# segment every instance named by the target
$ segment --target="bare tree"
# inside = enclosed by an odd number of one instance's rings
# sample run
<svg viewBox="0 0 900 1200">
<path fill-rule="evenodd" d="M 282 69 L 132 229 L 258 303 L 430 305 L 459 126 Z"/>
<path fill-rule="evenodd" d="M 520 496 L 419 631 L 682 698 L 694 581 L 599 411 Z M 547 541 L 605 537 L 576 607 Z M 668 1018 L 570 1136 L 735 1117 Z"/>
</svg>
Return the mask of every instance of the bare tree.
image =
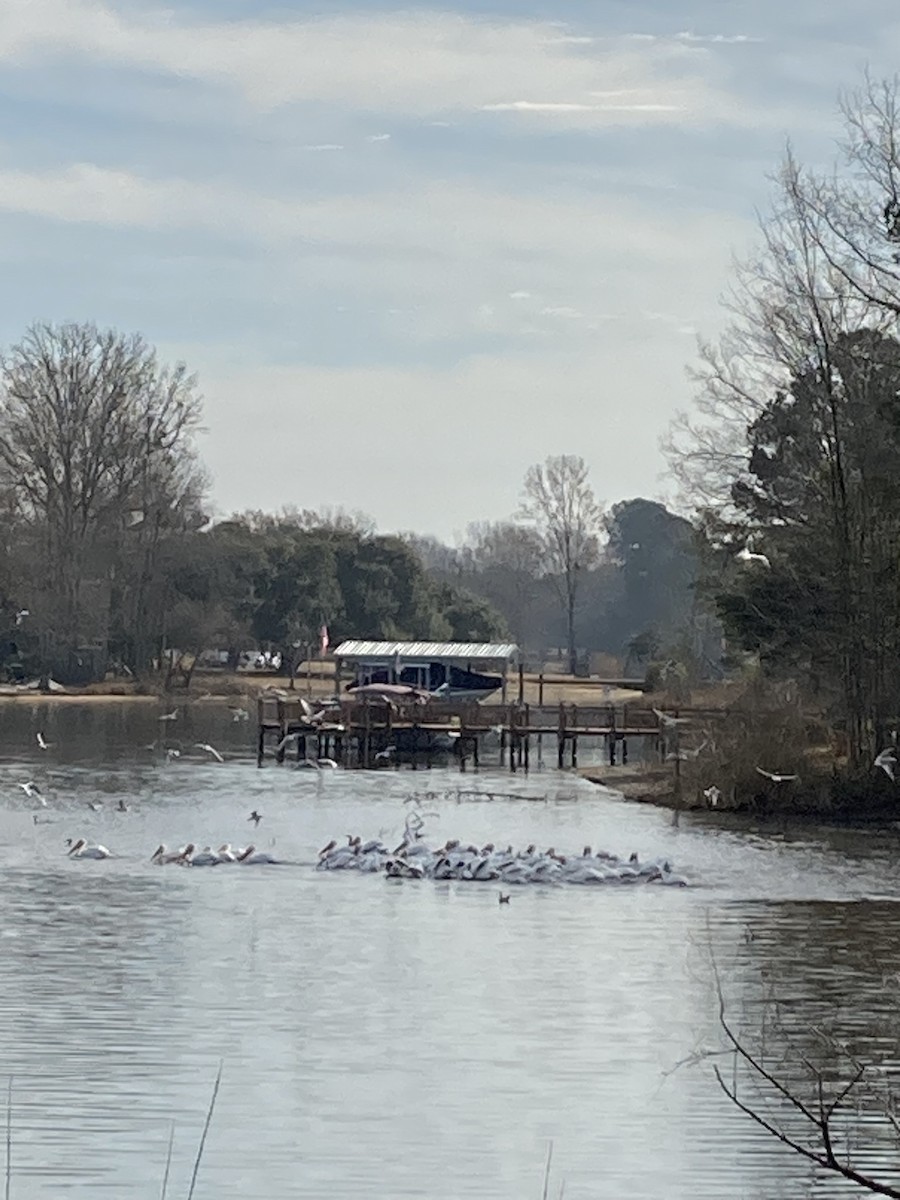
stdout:
<svg viewBox="0 0 900 1200">
<path fill-rule="evenodd" d="M 900 1144 L 900 1114 L 888 1071 L 861 1059 L 843 1039 L 827 1028 L 799 1024 L 772 994 L 763 1005 L 758 1025 L 746 1033 L 736 1027 L 727 1013 L 721 979 L 713 959 L 718 1005 L 718 1020 L 723 1039 L 721 1049 L 700 1051 L 685 1063 L 719 1059 L 712 1068 L 715 1080 L 732 1105 L 772 1138 L 797 1155 L 826 1172 L 844 1178 L 861 1192 L 900 1199 L 900 1180 L 888 1164 L 895 1162 Z"/>
<path fill-rule="evenodd" d="M 0 360 L 0 478 L 15 492 L 23 517 L 41 528 L 45 543 L 44 564 L 52 648 L 70 654 L 76 646 L 83 617 L 82 587 L 86 579 L 108 577 L 123 530 L 147 522 L 150 508 L 176 509 L 199 483 L 191 436 L 199 421 L 200 407 L 194 380 L 183 365 L 161 367 L 154 352 L 139 335 L 124 335 L 89 324 L 37 325 Z"/>
<path fill-rule="evenodd" d="M 545 568 L 554 580 L 565 608 L 569 670 L 574 674 L 577 663 L 576 624 L 576 606 L 581 572 L 594 565 L 599 557 L 598 536 L 603 518 L 602 507 L 597 501 L 588 479 L 588 469 L 582 457 L 570 455 L 548 457 L 544 463 L 530 467 L 525 477 L 520 515 L 533 523 L 541 538 Z"/>
</svg>

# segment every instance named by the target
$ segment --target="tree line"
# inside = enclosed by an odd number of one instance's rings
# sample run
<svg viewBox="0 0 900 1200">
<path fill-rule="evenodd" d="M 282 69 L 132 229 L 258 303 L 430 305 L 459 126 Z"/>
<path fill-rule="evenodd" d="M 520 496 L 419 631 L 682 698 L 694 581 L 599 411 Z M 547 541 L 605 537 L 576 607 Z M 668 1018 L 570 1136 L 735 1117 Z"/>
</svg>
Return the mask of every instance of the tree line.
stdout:
<svg viewBox="0 0 900 1200">
<path fill-rule="evenodd" d="M 332 637 L 477 641 L 513 638 L 540 660 L 552 647 L 561 649 L 572 671 L 591 649 L 632 653 L 632 669 L 641 669 L 665 647 L 697 640 L 695 580 L 698 560 L 692 526 L 649 500 L 627 501 L 604 513 L 593 492 L 583 459 L 560 455 L 528 470 L 514 519 L 471 526 L 461 544 L 452 547 L 416 534 L 381 535 L 363 514 L 285 508 L 279 513 L 248 512 L 211 522 L 206 510 L 209 481 L 195 446 L 203 411 L 197 382 L 183 364 L 166 365 L 142 338 L 86 324 L 36 325 L 0 357 L 0 503 L 4 517 L 0 542 L 0 656 L 8 676 L 44 674 L 72 684 L 100 678 L 109 667 L 137 676 L 162 671 L 187 679 L 202 650 L 223 649 L 233 663 L 250 646 L 279 650 L 287 671 L 317 643 L 324 624 Z"/>
<path fill-rule="evenodd" d="M 759 247 L 736 270 L 726 302 L 730 321 L 719 341 L 702 345 L 696 412 L 678 419 L 668 444 L 670 460 L 706 536 L 705 586 L 731 641 L 771 680 L 795 679 L 844 732 L 851 774 L 871 774 L 872 759 L 897 729 L 900 707 L 900 372 L 900 122 L 898 81 L 868 79 L 840 100 L 844 130 L 833 163 L 822 172 L 805 167 L 789 149 L 774 182 L 772 206 L 762 220 Z"/>
</svg>

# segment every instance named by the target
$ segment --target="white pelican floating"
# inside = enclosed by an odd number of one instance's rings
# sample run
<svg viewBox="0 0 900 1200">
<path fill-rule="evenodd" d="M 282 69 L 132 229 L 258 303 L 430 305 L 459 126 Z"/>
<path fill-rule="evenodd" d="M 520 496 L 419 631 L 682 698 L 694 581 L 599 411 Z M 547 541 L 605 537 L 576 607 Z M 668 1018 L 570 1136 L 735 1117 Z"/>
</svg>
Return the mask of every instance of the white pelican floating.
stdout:
<svg viewBox="0 0 900 1200">
<path fill-rule="evenodd" d="M 190 867 L 201 867 L 218 865 L 220 861 L 220 857 L 209 845 L 191 856 L 189 863 Z"/>
<path fill-rule="evenodd" d="M 175 850 L 170 851 L 166 844 L 160 844 L 151 857 L 150 861 L 159 865 L 174 864 L 185 865 L 189 860 L 195 849 L 194 844 L 190 843 Z"/>
<path fill-rule="evenodd" d="M 255 846 L 251 845 L 238 853 L 236 857 L 237 862 L 244 865 L 269 864 L 274 864 L 279 861 L 265 851 L 257 851 Z"/>
<path fill-rule="evenodd" d="M 67 853 L 69 857 L 83 859 L 105 859 L 111 856 L 108 849 L 101 845 L 89 845 L 84 838 L 80 838 L 73 842 L 67 838 L 67 843 L 70 847 Z"/>
</svg>

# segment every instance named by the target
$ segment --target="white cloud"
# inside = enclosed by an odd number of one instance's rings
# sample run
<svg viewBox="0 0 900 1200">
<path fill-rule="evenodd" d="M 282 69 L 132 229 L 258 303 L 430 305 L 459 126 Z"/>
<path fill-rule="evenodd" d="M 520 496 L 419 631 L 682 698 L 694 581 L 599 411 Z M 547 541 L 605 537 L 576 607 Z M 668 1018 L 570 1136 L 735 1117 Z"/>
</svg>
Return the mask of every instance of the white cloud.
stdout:
<svg viewBox="0 0 900 1200">
<path fill-rule="evenodd" d="M 636 47 L 629 38 L 580 39 L 562 36 L 552 23 L 521 19 L 479 19 L 460 14 L 427 10 L 321 17 L 282 22 L 253 20 L 200 23 L 177 11 L 131 8 L 118 10 L 100 0 L 6 0 L 0 10 L 0 60 L 22 65 L 48 58 L 74 58 L 166 73 L 179 78 L 236 89 L 253 107 L 264 111 L 295 102 L 313 101 L 347 109 L 426 115 L 483 109 L 538 91 L 540 108 L 519 107 L 524 116 L 554 104 L 574 118 L 607 124 L 631 109 L 583 107 L 581 97 L 600 87 L 640 88 L 650 94 L 645 114 L 681 109 L 685 119 L 750 120 L 718 85 L 715 67 L 677 39 Z"/>
<path fill-rule="evenodd" d="M 310 144 L 300 147 L 304 150 L 314 152 L 328 152 L 341 151 L 345 148 L 342 144 L 330 143 L 324 143 L 320 144 Z"/>
<path fill-rule="evenodd" d="M 765 39 L 759 37 L 742 34 L 731 35 L 723 34 L 712 34 L 700 35 L 686 31 L 676 33 L 675 38 L 684 42 L 706 44 L 737 44 L 760 43 Z"/>
<path fill-rule="evenodd" d="M 378 134 L 368 135 L 365 140 L 370 143 L 374 143 L 385 142 L 391 139 L 391 133 L 380 133 Z"/>
</svg>

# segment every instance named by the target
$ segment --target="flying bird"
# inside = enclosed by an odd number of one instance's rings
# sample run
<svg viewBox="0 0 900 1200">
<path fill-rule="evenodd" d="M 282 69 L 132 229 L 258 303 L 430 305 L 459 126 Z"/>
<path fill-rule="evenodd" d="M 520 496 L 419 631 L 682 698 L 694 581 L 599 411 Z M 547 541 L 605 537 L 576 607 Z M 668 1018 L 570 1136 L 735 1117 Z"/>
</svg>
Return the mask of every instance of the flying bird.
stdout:
<svg viewBox="0 0 900 1200">
<path fill-rule="evenodd" d="M 707 739 L 698 747 L 691 749 L 681 749 L 670 752 L 666 755 L 666 761 L 678 760 L 681 761 L 687 761 L 696 759 L 710 743 Z"/>
<path fill-rule="evenodd" d="M 15 622 L 16 626 L 20 626 L 26 618 L 30 617 L 30 612 L 26 609 L 22 609 L 17 612 L 15 616 Z"/>
<path fill-rule="evenodd" d="M 224 758 L 218 750 L 209 743 L 195 743 L 193 747 L 203 751 L 209 754 L 220 763 L 225 762 Z"/>
<path fill-rule="evenodd" d="M 178 714 L 176 709 L 171 712 L 166 714 L 161 715 L 158 719 L 160 722 L 167 721 L 176 721 Z"/>
<path fill-rule="evenodd" d="M 690 718 L 673 716 L 653 707 L 653 712 L 663 726 L 675 726 L 690 723 Z"/>
<path fill-rule="evenodd" d="M 799 775 L 795 774 L 780 774 L 767 771 L 757 766 L 755 769 L 758 773 L 776 783 L 781 783 L 791 781 L 795 781 L 799 779 Z"/>
<path fill-rule="evenodd" d="M 17 785 L 29 799 L 37 799 L 42 806 L 46 808 L 46 802 L 40 790 L 33 781 L 28 781 Z"/>
<path fill-rule="evenodd" d="M 758 563 L 766 568 L 770 568 L 771 564 L 769 558 L 765 555 L 752 552 L 745 547 L 735 555 L 735 558 L 742 563 Z"/>
<path fill-rule="evenodd" d="M 874 761 L 874 766 L 882 769 L 892 781 L 896 781 L 896 773 L 897 761 L 894 748 L 889 747 L 879 752 Z"/>
<path fill-rule="evenodd" d="M 249 816 L 247 821 L 253 821 L 256 827 L 262 818 L 262 814 L 259 813 L 254 809 Z"/>
<path fill-rule="evenodd" d="M 500 905 L 509 904 L 510 900 L 510 894 L 505 894 L 501 892 L 499 893 L 498 902 Z"/>
<path fill-rule="evenodd" d="M 46 740 L 43 732 L 39 731 L 36 735 L 36 740 L 39 748 L 45 751 L 49 749 L 50 745 Z"/>
<path fill-rule="evenodd" d="M 722 793 L 714 784 L 704 790 L 702 794 L 706 799 L 710 807 L 714 808 L 717 807 L 721 799 Z"/>
<path fill-rule="evenodd" d="M 229 709 L 232 713 L 233 722 L 236 723 L 249 720 L 249 713 L 246 709 L 239 707 L 233 707 Z"/>
</svg>

